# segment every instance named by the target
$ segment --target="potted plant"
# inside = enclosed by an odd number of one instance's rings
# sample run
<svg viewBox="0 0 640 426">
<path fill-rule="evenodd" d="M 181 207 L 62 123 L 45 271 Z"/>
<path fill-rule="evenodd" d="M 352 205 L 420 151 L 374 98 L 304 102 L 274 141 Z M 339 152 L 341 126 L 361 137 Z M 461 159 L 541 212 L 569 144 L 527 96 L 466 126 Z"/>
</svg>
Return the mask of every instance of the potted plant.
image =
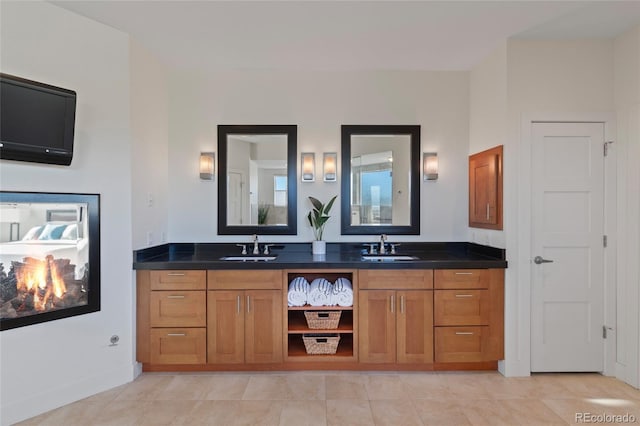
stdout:
<svg viewBox="0 0 640 426">
<path fill-rule="evenodd" d="M 315 239 L 312 243 L 312 254 L 326 254 L 326 242 L 322 239 L 325 226 L 330 217 L 329 213 L 337 196 L 334 196 L 326 205 L 314 197 L 308 196 L 313 206 L 313 208 L 308 214 L 307 218 L 313 230 Z"/>
</svg>

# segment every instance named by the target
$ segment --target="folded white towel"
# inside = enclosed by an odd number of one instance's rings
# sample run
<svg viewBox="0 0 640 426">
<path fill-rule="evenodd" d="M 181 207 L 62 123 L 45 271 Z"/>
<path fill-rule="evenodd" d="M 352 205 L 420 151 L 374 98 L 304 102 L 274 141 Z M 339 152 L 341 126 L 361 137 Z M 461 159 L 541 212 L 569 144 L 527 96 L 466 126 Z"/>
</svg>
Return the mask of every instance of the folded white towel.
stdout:
<svg viewBox="0 0 640 426">
<path fill-rule="evenodd" d="M 340 278 L 337 279 L 333 285 L 332 298 L 332 304 L 344 307 L 348 307 L 353 306 L 353 288 L 351 282 L 346 278 Z"/>
<path fill-rule="evenodd" d="M 307 296 L 309 289 L 309 284 L 307 280 L 303 277 L 296 277 L 290 282 L 288 290 L 288 306 L 304 306 L 307 302 Z"/>
<path fill-rule="evenodd" d="M 331 297 L 333 289 L 333 285 L 327 280 L 323 278 L 316 278 L 311 282 L 307 296 L 307 302 L 312 306 L 328 306 L 332 304 Z"/>
</svg>

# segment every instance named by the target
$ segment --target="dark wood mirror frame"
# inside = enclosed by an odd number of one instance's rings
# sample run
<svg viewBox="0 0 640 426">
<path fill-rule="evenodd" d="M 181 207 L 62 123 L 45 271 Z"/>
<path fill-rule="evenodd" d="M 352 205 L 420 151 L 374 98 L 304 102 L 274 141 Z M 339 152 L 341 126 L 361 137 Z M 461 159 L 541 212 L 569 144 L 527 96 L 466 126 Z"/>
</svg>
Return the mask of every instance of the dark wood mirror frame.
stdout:
<svg viewBox="0 0 640 426">
<path fill-rule="evenodd" d="M 249 235 L 253 234 L 266 235 L 297 235 L 297 163 L 296 159 L 297 151 L 297 125 L 218 125 L 218 235 Z M 228 134 L 287 134 L 287 225 L 227 225 L 227 156 L 228 152 L 227 139 Z"/>
<path fill-rule="evenodd" d="M 342 125 L 341 132 L 341 156 L 342 160 L 341 197 L 341 235 L 377 235 L 381 234 L 398 235 L 420 235 L 420 148 L 420 125 Z M 410 152 L 410 163 L 411 167 L 410 180 L 410 225 L 382 225 L 378 226 L 364 225 L 351 225 L 351 139 L 352 135 L 409 135 L 411 139 Z"/>
</svg>

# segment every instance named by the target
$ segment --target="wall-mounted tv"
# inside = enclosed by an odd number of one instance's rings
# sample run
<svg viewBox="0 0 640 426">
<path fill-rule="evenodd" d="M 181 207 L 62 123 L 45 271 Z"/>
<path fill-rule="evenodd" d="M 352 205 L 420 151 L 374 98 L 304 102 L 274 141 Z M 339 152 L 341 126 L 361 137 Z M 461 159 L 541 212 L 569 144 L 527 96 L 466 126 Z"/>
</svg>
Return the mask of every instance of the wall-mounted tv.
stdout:
<svg viewBox="0 0 640 426">
<path fill-rule="evenodd" d="M 0 73 L 0 159 L 63 165 L 70 165 L 73 153 L 76 100 L 76 92 L 74 91 L 6 74 Z"/>
</svg>

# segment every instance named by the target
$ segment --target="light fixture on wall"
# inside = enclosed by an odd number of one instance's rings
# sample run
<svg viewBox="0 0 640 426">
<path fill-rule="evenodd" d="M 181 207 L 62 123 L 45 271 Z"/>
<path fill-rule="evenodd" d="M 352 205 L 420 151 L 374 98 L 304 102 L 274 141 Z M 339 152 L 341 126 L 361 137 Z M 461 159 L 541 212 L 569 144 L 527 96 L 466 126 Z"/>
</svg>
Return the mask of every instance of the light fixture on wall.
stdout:
<svg viewBox="0 0 640 426">
<path fill-rule="evenodd" d="M 301 154 L 301 182 L 311 182 L 315 181 L 315 153 L 306 152 Z"/>
<path fill-rule="evenodd" d="M 423 181 L 429 181 L 438 179 L 438 158 L 437 153 L 428 153 L 424 152 L 423 155 Z"/>
<path fill-rule="evenodd" d="M 323 153 L 323 180 L 326 182 L 337 182 L 337 153 L 333 152 Z"/>
<path fill-rule="evenodd" d="M 215 169 L 215 153 L 211 152 L 200 152 L 200 164 L 199 169 L 200 175 L 200 179 L 210 181 L 214 179 Z"/>
</svg>

